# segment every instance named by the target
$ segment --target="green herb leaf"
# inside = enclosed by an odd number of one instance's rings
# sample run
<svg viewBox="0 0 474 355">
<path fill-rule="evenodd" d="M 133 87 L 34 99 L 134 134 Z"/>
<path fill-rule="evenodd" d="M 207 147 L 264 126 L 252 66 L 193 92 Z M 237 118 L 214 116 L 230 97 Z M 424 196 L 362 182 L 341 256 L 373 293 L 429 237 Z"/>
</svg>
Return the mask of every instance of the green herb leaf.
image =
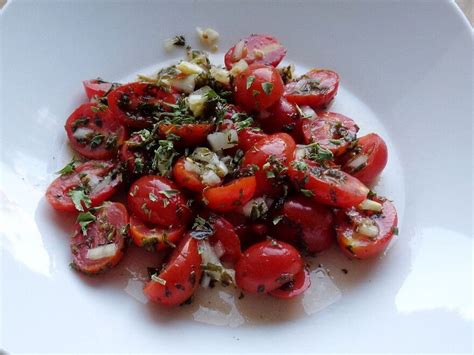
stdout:
<svg viewBox="0 0 474 355">
<path fill-rule="evenodd" d="M 160 190 L 158 193 L 163 195 L 168 198 L 170 198 L 175 195 L 180 193 L 179 192 L 178 190 L 168 189 L 170 190 Z"/>
<path fill-rule="evenodd" d="M 156 202 L 158 199 L 158 197 L 154 194 L 150 192 L 149 194 L 149 198 L 152 202 Z"/>
<path fill-rule="evenodd" d="M 70 190 L 68 193 L 69 197 L 70 196 L 75 207 L 78 211 L 84 211 L 84 206 L 88 209 L 91 205 L 91 201 L 89 195 L 85 193 L 84 189 L 82 188 L 77 188 L 79 189 Z"/>
<path fill-rule="evenodd" d="M 394 235 L 398 235 L 399 234 L 399 230 L 398 227 L 394 226 L 396 227 L 392 227 L 391 230 Z"/>
<path fill-rule="evenodd" d="M 255 80 L 256 79 L 255 76 L 250 76 L 247 78 L 246 85 L 246 89 L 248 90 L 251 86 L 252 84 Z"/>
<path fill-rule="evenodd" d="M 87 228 L 89 224 L 95 221 L 96 221 L 97 218 L 89 211 L 88 212 L 84 212 L 80 213 L 79 214 L 77 218 L 77 223 L 79 223 L 81 230 L 84 235 L 87 235 Z"/>
<path fill-rule="evenodd" d="M 253 97 L 255 97 L 259 95 L 260 95 L 260 91 L 256 90 L 253 90 L 252 93 Z"/>
<path fill-rule="evenodd" d="M 292 162 L 291 165 L 299 171 L 306 171 L 308 168 L 307 164 L 303 161 L 296 161 L 296 160 Z"/>
<path fill-rule="evenodd" d="M 310 190 L 304 189 L 300 189 L 300 191 L 304 196 L 309 197 L 314 197 L 314 193 Z"/>
<path fill-rule="evenodd" d="M 272 93 L 274 84 L 269 82 L 265 82 L 263 83 L 262 84 L 262 88 L 266 95 L 270 95 Z"/>
<path fill-rule="evenodd" d="M 79 161 L 73 156 L 72 160 L 65 166 L 60 170 L 55 173 L 58 174 L 62 176 L 69 174 L 75 171 L 75 164 Z"/>
</svg>

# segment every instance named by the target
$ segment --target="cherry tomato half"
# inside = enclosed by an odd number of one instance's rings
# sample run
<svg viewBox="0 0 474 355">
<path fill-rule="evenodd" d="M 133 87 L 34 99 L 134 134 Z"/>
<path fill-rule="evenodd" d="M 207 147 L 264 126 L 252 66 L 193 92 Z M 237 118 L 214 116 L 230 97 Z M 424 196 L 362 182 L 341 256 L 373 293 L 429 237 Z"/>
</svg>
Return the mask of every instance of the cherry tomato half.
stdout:
<svg viewBox="0 0 474 355">
<path fill-rule="evenodd" d="M 164 103 L 176 104 L 176 93 L 167 92 L 155 85 L 139 82 L 135 82 L 127 84 L 121 85 L 109 93 L 108 98 L 109 107 L 115 117 L 126 126 L 137 128 L 145 128 L 150 126 L 154 121 L 154 115 L 164 111 L 168 111 L 169 107 Z"/>
<path fill-rule="evenodd" d="M 257 129 L 252 127 L 248 127 L 243 129 L 238 132 L 238 136 L 239 140 L 238 147 L 239 148 L 244 152 L 245 152 L 252 148 L 257 142 L 263 138 L 265 138 L 269 136 L 260 129 Z"/>
<path fill-rule="evenodd" d="M 116 84 L 104 81 L 100 79 L 90 79 L 92 80 L 87 80 L 83 81 L 83 84 L 85 92 L 89 100 L 95 97 L 102 97 L 106 95 L 111 89 L 113 89 Z"/>
<path fill-rule="evenodd" d="M 320 252 L 328 249 L 331 245 L 335 238 L 334 223 L 334 216 L 331 208 L 320 204 L 308 198 L 301 196 L 296 196 L 288 199 L 284 204 L 282 210 L 283 215 L 298 226 L 301 232 L 301 239 L 307 251 L 312 252 Z"/>
<path fill-rule="evenodd" d="M 337 73 L 331 70 L 319 69 L 313 69 L 301 77 L 299 80 L 286 84 L 284 95 L 289 101 L 300 106 L 307 105 L 315 109 L 325 108 L 335 96 L 337 94 L 339 83 L 339 77 Z"/>
<path fill-rule="evenodd" d="M 121 260 L 125 246 L 124 239 L 124 232 L 128 222 L 128 214 L 124 205 L 116 202 L 106 202 L 98 208 L 93 215 L 94 217 L 86 227 L 85 233 L 79 224 L 76 224 L 76 230 L 71 242 L 71 249 L 73 257 L 73 267 L 78 270 L 88 274 L 95 274 L 106 271 L 114 266 Z"/>
<path fill-rule="evenodd" d="M 292 137 L 285 133 L 276 133 L 260 140 L 249 150 L 245 154 L 242 161 L 242 167 L 256 169 L 255 176 L 257 180 L 257 191 L 262 194 L 275 194 L 279 192 L 281 179 L 286 175 L 286 171 L 289 163 L 293 157 L 296 145 Z"/>
<path fill-rule="evenodd" d="M 309 270 L 305 268 L 295 275 L 293 280 L 285 284 L 279 288 L 270 292 L 270 296 L 271 295 L 277 298 L 285 299 L 289 299 L 297 296 L 301 294 L 309 288 L 311 284 L 311 280 Z"/>
<path fill-rule="evenodd" d="M 130 232 L 134 244 L 140 247 L 150 248 L 150 247 L 159 251 L 175 247 L 181 239 L 185 231 L 185 226 L 167 227 L 157 225 L 151 226 L 147 224 L 134 215 L 130 216 Z"/>
<path fill-rule="evenodd" d="M 126 135 L 126 131 L 124 127 L 112 117 L 111 113 L 108 108 L 103 109 L 95 104 L 87 103 L 78 107 L 69 117 L 66 122 L 65 127 L 66 132 L 73 149 L 82 155 L 90 159 L 108 159 L 113 158 L 116 154 L 119 146 L 123 144 Z"/>
<path fill-rule="evenodd" d="M 250 293 L 266 293 L 279 288 L 288 282 L 294 279 L 295 275 L 302 271 L 304 266 L 303 259 L 297 250 L 292 246 L 284 242 L 273 240 L 268 240 L 255 244 L 245 251 L 236 266 L 236 281 L 238 286 L 243 290 Z"/>
<path fill-rule="evenodd" d="M 264 112 L 259 115 L 258 120 L 265 132 L 270 133 L 285 132 L 291 134 L 297 127 L 301 125 L 299 113 L 295 105 L 291 103 L 283 97 Z"/>
<path fill-rule="evenodd" d="M 357 144 L 352 150 L 348 152 L 342 157 L 341 161 L 344 161 L 343 170 L 355 177 L 365 184 L 368 185 L 372 184 L 386 166 L 388 158 L 388 152 L 387 147 L 383 139 L 375 133 L 371 133 L 358 139 Z"/>
<path fill-rule="evenodd" d="M 254 196 L 256 189 L 256 180 L 254 176 L 245 177 L 234 180 L 229 183 L 222 186 L 205 189 L 203 193 L 203 198 L 207 207 L 212 210 L 223 212 L 234 210 L 239 208 L 248 202 Z"/>
<path fill-rule="evenodd" d="M 381 197 L 373 199 L 382 204 L 382 211 L 378 213 L 357 210 L 353 208 L 348 210 L 339 210 L 336 215 L 336 222 L 337 240 L 339 245 L 346 255 L 360 259 L 364 259 L 372 257 L 379 254 L 385 250 L 394 234 L 398 233 L 397 225 L 398 221 L 397 213 L 393 203 Z M 361 233 L 366 230 L 375 231 L 374 233 Z"/>
<path fill-rule="evenodd" d="M 116 163 L 112 161 L 105 161 L 91 160 L 74 168 L 72 172 L 63 175 L 57 178 L 51 183 L 46 192 L 46 197 L 51 206 L 56 210 L 68 212 L 73 212 L 77 210 L 71 196 L 75 192 L 85 196 L 85 199 L 90 199 L 90 207 L 96 207 L 115 193 L 122 182 L 122 175 Z M 84 202 L 81 202 L 83 208 L 87 207 Z"/>
<path fill-rule="evenodd" d="M 257 64 L 253 64 L 235 78 L 235 92 L 234 97 L 236 102 L 248 112 L 255 111 L 261 111 L 273 105 L 279 100 L 283 93 L 283 82 L 278 71 L 274 67 Z"/>
<path fill-rule="evenodd" d="M 206 142 L 207 136 L 212 130 L 214 126 L 212 124 L 204 123 L 199 124 L 188 124 L 178 125 L 164 124 L 159 127 L 159 131 L 162 136 L 166 138 L 171 134 L 177 135 L 180 139 L 175 142 L 175 146 L 183 148 L 188 147 L 195 146 Z"/>
<path fill-rule="evenodd" d="M 246 61 L 249 65 L 254 63 L 268 65 L 275 67 L 278 65 L 286 54 L 286 50 L 276 38 L 268 35 L 254 34 L 242 39 L 228 51 L 225 55 L 224 61 L 227 69 L 230 70 L 234 64 L 242 59 Z"/>
<path fill-rule="evenodd" d="M 152 159 L 149 154 L 145 149 L 141 147 L 136 147 L 132 145 L 138 144 L 144 141 L 140 135 L 133 135 L 130 139 L 124 142 L 119 151 L 118 157 L 124 164 L 129 175 L 134 176 L 143 174 L 150 170 L 150 162 Z"/>
<path fill-rule="evenodd" d="M 359 129 L 353 120 L 343 115 L 336 113 L 324 111 L 318 111 L 316 119 L 304 119 L 302 123 L 302 129 L 304 140 L 306 144 L 318 142 L 322 146 L 332 151 L 335 156 L 339 155 L 345 152 L 351 143 L 356 139 L 356 135 Z"/>
<path fill-rule="evenodd" d="M 197 192 L 202 192 L 206 186 L 203 183 L 200 176 L 195 172 L 186 170 L 185 165 L 185 157 L 181 157 L 175 164 L 172 171 L 173 178 L 177 184 L 192 191 Z"/>
<path fill-rule="evenodd" d="M 342 171 L 337 169 L 321 167 L 313 161 L 305 160 L 306 167 L 303 169 L 294 164 L 290 164 L 288 174 L 293 182 L 301 191 L 304 194 L 323 204 L 336 207 L 349 207 L 356 206 L 366 199 L 369 189 L 357 179 Z"/>
<path fill-rule="evenodd" d="M 187 204 L 187 199 L 176 183 L 164 177 L 152 175 L 148 175 L 140 178 L 131 185 L 128 195 L 128 205 L 133 214 L 145 222 L 167 226 L 185 225 L 192 218 L 192 213 Z"/>
<path fill-rule="evenodd" d="M 161 273 L 147 283 L 144 289 L 144 293 L 151 301 L 168 306 L 174 306 L 179 305 L 188 300 L 199 286 L 199 281 L 202 274 L 202 269 L 201 267 L 202 259 L 198 251 L 198 241 L 190 236 L 188 232 L 168 260 L 164 269 Z"/>
</svg>

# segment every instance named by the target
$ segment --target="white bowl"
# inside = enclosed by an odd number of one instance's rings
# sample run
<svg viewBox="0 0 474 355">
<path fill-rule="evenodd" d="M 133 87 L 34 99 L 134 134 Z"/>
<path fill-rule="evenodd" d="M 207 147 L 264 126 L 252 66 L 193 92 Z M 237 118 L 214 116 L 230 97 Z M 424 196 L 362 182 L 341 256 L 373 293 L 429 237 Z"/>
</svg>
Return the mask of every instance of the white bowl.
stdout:
<svg viewBox="0 0 474 355">
<path fill-rule="evenodd" d="M 2 11 L 0 19 L 1 49 L 1 187 L 0 191 L 1 249 L 1 348 L 9 352 L 118 352 L 285 352 L 470 352 L 472 344 L 473 307 L 472 302 L 472 30 L 453 2 L 394 1 L 124 1 L 101 1 L 11 1 Z M 45 203 L 44 190 L 71 155 L 62 125 L 70 112 L 85 99 L 80 81 L 99 76 L 112 80 L 133 79 L 136 73 L 146 73 L 182 55 L 179 50 L 167 55 L 163 49 L 164 38 L 183 33 L 196 45 L 195 26 L 213 27 L 221 33 L 220 52 L 213 57 L 221 62 L 224 50 L 248 33 L 268 33 L 277 36 L 288 49 L 287 61 L 296 63 L 299 69 L 328 66 L 341 75 L 341 89 L 331 109 L 355 118 L 364 132 L 377 131 L 386 139 L 390 151 L 389 164 L 375 190 L 394 199 L 400 215 L 400 236 L 383 257 L 368 261 L 350 261 L 334 250 L 314 259 L 314 286 L 305 298 L 288 302 L 252 296 L 239 300 L 228 290 L 214 290 L 210 306 L 204 299 L 210 293 L 203 293 L 194 304 L 167 311 L 147 303 L 141 292 L 145 265 L 156 264 L 155 256 L 132 248 L 123 263 L 109 274 L 94 278 L 83 277 L 69 269 L 69 239 L 73 217 L 64 218 Z"/>
</svg>

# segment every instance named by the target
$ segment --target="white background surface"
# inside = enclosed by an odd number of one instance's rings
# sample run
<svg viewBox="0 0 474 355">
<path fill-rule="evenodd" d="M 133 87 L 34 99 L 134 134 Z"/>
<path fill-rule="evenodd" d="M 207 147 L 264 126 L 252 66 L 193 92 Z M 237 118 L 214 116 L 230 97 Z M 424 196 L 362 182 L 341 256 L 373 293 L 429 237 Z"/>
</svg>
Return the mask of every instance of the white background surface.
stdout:
<svg viewBox="0 0 474 355">
<path fill-rule="evenodd" d="M 0 188 L 1 262 L 1 329 L 0 348 L 10 352 L 31 351 L 73 351 L 260 352 L 346 352 L 357 351 L 470 352 L 472 348 L 472 249 L 472 116 L 472 31 L 454 4 L 439 1 L 383 2 L 370 1 L 222 2 L 200 1 L 190 2 L 112 1 L 57 2 L 18 1 L 7 6 L 0 18 L 1 131 Z M 169 312 L 145 304 L 134 286 L 142 286 L 133 264 L 141 256 L 133 249 L 121 267 L 105 278 L 93 279 L 81 277 L 69 270 L 69 239 L 72 217 L 66 221 L 46 205 L 43 195 L 46 187 L 70 156 L 62 126 L 67 116 L 84 98 L 80 80 L 97 76 L 116 81 L 150 69 L 181 54 L 166 55 L 161 48 L 164 38 L 183 33 L 194 40 L 195 26 L 210 26 L 220 31 L 222 52 L 247 33 L 272 33 L 288 47 L 287 61 L 297 63 L 299 68 L 328 67 L 340 72 L 342 88 L 332 109 L 352 117 L 361 125 L 363 132 L 379 131 L 389 144 L 390 162 L 376 190 L 393 197 L 400 214 L 400 236 L 384 258 L 366 262 L 351 262 L 332 251 L 314 260 L 315 264 L 322 262 L 333 276 L 332 282 L 340 292 L 315 314 L 301 313 L 301 300 L 284 304 L 266 299 L 246 299 L 232 316 L 245 321 L 219 327 L 194 320 L 197 305 Z M 341 275 L 340 267 L 348 267 L 349 275 Z M 153 255 L 144 262 L 153 263 Z"/>
</svg>

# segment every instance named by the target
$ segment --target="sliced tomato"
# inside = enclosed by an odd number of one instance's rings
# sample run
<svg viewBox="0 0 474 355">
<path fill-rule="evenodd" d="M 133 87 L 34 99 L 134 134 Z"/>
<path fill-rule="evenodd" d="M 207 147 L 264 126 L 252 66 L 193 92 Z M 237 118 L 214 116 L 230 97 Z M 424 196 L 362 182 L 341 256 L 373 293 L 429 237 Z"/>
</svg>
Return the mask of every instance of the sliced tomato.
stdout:
<svg viewBox="0 0 474 355">
<path fill-rule="evenodd" d="M 157 277 L 153 277 L 146 285 L 144 289 L 145 295 L 152 301 L 167 306 L 176 306 L 181 304 L 190 298 L 199 286 L 199 282 L 202 274 L 202 269 L 201 267 L 202 259 L 198 251 L 198 241 L 190 236 L 188 232 L 177 247 L 172 253 L 164 268 Z"/>
<path fill-rule="evenodd" d="M 104 81 L 101 79 L 90 79 L 92 80 L 87 80 L 83 81 L 83 84 L 85 92 L 89 100 L 95 97 L 102 97 L 104 96 L 116 86 L 116 84 Z"/>
<path fill-rule="evenodd" d="M 156 121 L 155 116 L 159 113 L 170 110 L 166 103 L 172 104 L 176 104 L 177 95 L 172 92 L 168 92 L 155 85 L 139 82 L 134 82 L 127 84 L 121 85 L 109 93 L 108 98 L 109 107 L 116 119 L 126 126 L 136 128 L 145 128 L 150 126 Z"/>
<path fill-rule="evenodd" d="M 121 260 L 125 246 L 124 237 L 128 220 L 128 214 L 124 205 L 116 202 L 106 202 L 90 214 L 93 218 L 89 216 L 89 224 L 82 228 L 77 222 L 75 234 L 71 240 L 71 249 L 73 257 L 73 267 L 78 270 L 88 274 L 95 274 L 106 271 L 114 266 Z"/>
<path fill-rule="evenodd" d="M 206 142 L 207 136 L 211 132 L 214 127 L 214 125 L 207 123 L 201 123 L 199 124 L 188 124 L 178 125 L 164 124 L 160 125 L 159 130 L 160 133 L 163 137 L 168 138 L 170 134 L 175 135 L 180 138 L 180 139 L 175 142 L 175 145 L 182 148 L 195 146 Z"/>
<path fill-rule="evenodd" d="M 104 161 L 92 160 L 74 167 L 74 170 L 57 178 L 51 183 L 46 192 L 46 197 L 51 206 L 57 210 L 68 212 L 73 212 L 77 210 L 71 196 L 75 191 L 82 192 L 86 198 L 90 199 L 90 207 L 96 207 L 114 194 L 122 183 L 122 175 L 116 162 L 112 161 Z M 82 202 L 82 208 L 84 209 L 88 207 Z"/>
<path fill-rule="evenodd" d="M 245 177 L 234 180 L 222 186 L 205 189 L 203 193 L 203 200 L 207 207 L 212 210 L 223 212 L 234 210 L 239 208 L 248 202 L 254 196 L 256 189 L 256 180 L 254 176 Z"/>
<path fill-rule="evenodd" d="M 299 113 L 295 105 L 289 102 L 286 98 L 283 97 L 264 112 L 261 112 L 258 117 L 258 121 L 265 132 L 270 133 L 285 132 L 290 134 L 296 130 L 301 125 L 301 121 Z"/>
<path fill-rule="evenodd" d="M 305 268 L 295 275 L 293 280 L 285 284 L 279 288 L 270 292 L 270 295 L 278 298 L 285 299 L 289 299 L 300 295 L 308 289 L 311 285 L 311 280 L 309 270 Z"/>
<path fill-rule="evenodd" d="M 251 127 L 250 127 L 242 129 L 238 133 L 239 142 L 238 144 L 238 148 L 245 152 L 252 148 L 257 142 L 263 138 L 265 138 L 269 136 L 260 129 Z"/>
<path fill-rule="evenodd" d="M 320 204 L 308 198 L 301 196 L 296 196 L 288 199 L 284 204 L 282 210 L 283 215 L 299 227 L 302 241 L 306 250 L 312 253 L 317 252 L 322 252 L 330 247 L 335 238 L 334 223 L 334 216 L 331 208 Z"/>
<path fill-rule="evenodd" d="M 255 244 L 246 250 L 238 262 L 235 269 L 236 273 L 236 284 L 243 290 L 250 293 L 267 293 L 279 288 L 283 285 L 294 279 L 295 275 L 303 270 L 304 264 L 302 257 L 294 247 L 284 242 L 273 240 L 268 240 Z"/>
<path fill-rule="evenodd" d="M 136 147 L 132 145 L 138 144 L 144 141 L 140 135 L 132 135 L 132 137 L 122 145 L 119 151 L 118 157 L 124 164 L 129 175 L 134 176 L 143 174 L 151 170 L 150 165 L 151 158 L 149 153 L 145 149 L 141 147 Z"/>
<path fill-rule="evenodd" d="M 336 222 L 337 240 L 344 253 L 349 256 L 360 259 L 366 259 L 377 255 L 383 252 L 387 247 L 394 234 L 398 233 L 397 225 L 398 221 L 397 213 L 393 204 L 384 198 L 378 197 L 373 200 L 382 204 L 382 211 L 379 213 L 358 210 L 354 208 L 346 210 L 338 210 L 336 217 Z M 366 230 L 373 231 L 376 233 L 367 233 Z"/>
<path fill-rule="evenodd" d="M 324 69 L 313 69 L 296 81 L 286 84 L 284 95 L 289 101 L 300 106 L 307 105 L 315 109 L 320 109 L 326 107 L 335 96 L 337 93 L 339 85 L 339 77 L 337 73 L 333 71 Z"/>
<path fill-rule="evenodd" d="M 330 150 L 335 155 L 341 155 L 347 150 L 351 143 L 355 141 L 359 128 L 352 119 L 343 115 L 336 113 L 324 111 L 318 111 L 316 119 L 304 119 L 302 122 L 302 131 L 305 143 L 307 144 L 314 143 L 318 143 L 322 146 Z"/>
<path fill-rule="evenodd" d="M 306 160 L 304 169 L 299 168 L 297 165 L 291 163 L 288 171 L 290 178 L 296 186 L 304 194 L 323 204 L 336 207 L 349 207 L 356 206 L 366 199 L 369 189 L 357 179 L 340 170 L 332 168 L 326 168 L 319 165 L 312 161 Z"/>
<path fill-rule="evenodd" d="M 245 154 L 242 161 L 242 168 L 252 169 L 256 169 L 255 176 L 257 180 L 257 191 L 262 194 L 277 194 L 281 189 L 281 182 L 284 177 L 288 168 L 288 164 L 293 158 L 296 145 L 292 137 L 285 133 L 276 133 L 260 140 L 249 150 Z"/>
<path fill-rule="evenodd" d="M 243 108 L 248 112 L 256 111 L 259 112 L 266 109 L 274 104 L 279 100 L 283 93 L 283 82 L 278 71 L 274 67 L 257 64 L 253 64 L 240 74 L 238 74 L 234 81 L 235 87 L 234 97 L 237 104 Z"/>
<path fill-rule="evenodd" d="M 188 223 L 192 217 L 192 213 L 187 204 L 187 198 L 181 190 L 178 185 L 169 179 L 161 176 L 149 175 L 140 178 L 131 185 L 128 195 L 128 205 L 133 214 L 145 222 L 167 226 L 173 226 L 184 225 Z"/>
<path fill-rule="evenodd" d="M 200 176 L 195 172 L 186 170 L 185 165 L 185 157 L 181 157 L 175 164 L 172 171 L 173 177 L 175 182 L 179 185 L 192 191 L 197 192 L 202 192 L 206 186 L 203 183 Z"/>
<path fill-rule="evenodd" d="M 355 147 L 344 155 L 341 160 L 343 163 L 342 169 L 359 180 L 367 185 L 371 185 L 384 169 L 387 163 L 388 157 L 388 152 L 387 147 L 383 139 L 379 135 L 372 133 L 359 138 Z"/>
<path fill-rule="evenodd" d="M 158 225 L 151 226 L 141 220 L 133 214 L 130 218 L 130 232 L 133 241 L 138 247 L 152 248 L 158 251 L 164 250 L 168 248 L 174 248 L 179 242 L 183 236 L 185 231 L 185 226 L 166 227 Z"/>
<path fill-rule="evenodd" d="M 71 145 L 75 151 L 84 156 L 91 159 L 108 159 L 113 158 L 116 154 L 119 146 L 123 144 L 126 136 L 126 131 L 124 126 L 114 119 L 110 111 L 107 107 L 103 108 L 94 103 L 87 103 L 78 107 L 68 118 L 65 125 L 65 129 Z"/>
<path fill-rule="evenodd" d="M 224 59 L 226 68 L 230 70 L 234 64 L 242 59 L 246 61 L 249 65 L 254 63 L 268 65 L 276 67 L 279 64 L 286 54 L 286 50 L 280 42 L 273 36 L 258 34 L 254 34 L 242 39 L 227 52 Z"/>
</svg>

